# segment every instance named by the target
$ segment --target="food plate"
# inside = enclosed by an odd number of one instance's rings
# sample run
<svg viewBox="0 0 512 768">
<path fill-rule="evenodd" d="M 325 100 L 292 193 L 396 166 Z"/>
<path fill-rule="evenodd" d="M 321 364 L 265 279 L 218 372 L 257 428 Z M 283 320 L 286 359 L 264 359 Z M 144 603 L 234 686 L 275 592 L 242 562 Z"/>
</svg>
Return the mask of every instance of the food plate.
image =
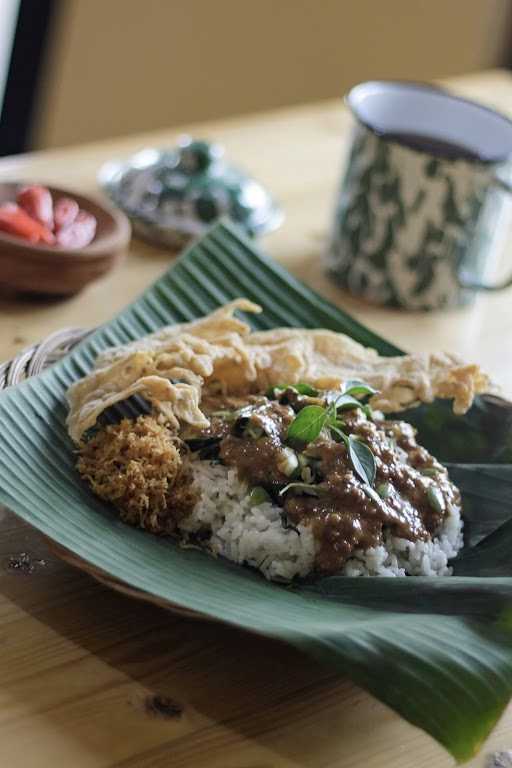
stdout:
<svg viewBox="0 0 512 768">
<path fill-rule="evenodd" d="M 383 354 L 396 354 L 400 351 L 305 287 L 278 265 L 257 253 L 251 243 L 223 222 L 190 248 L 159 281 L 112 321 L 95 332 L 52 369 L 0 395 L 0 501 L 72 555 L 72 559 L 131 593 L 289 642 L 344 673 L 442 743 L 459 760 L 467 759 L 480 747 L 509 700 L 512 690 L 512 523 L 511 466 L 507 464 L 510 448 L 510 417 L 507 404 L 483 399 L 457 425 L 460 454 L 452 447 L 451 459 L 463 461 L 469 445 L 472 461 L 491 456 L 501 464 L 457 468 L 475 520 L 483 508 L 487 527 L 484 534 L 505 524 L 475 548 L 469 543 L 451 578 L 343 579 L 333 577 L 309 586 L 286 588 L 272 584 L 253 572 L 128 527 L 86 489 L 75 471 L 73 449 L 65 427 L 66 407 L 64 393 L 71 383 L 89 371 L 97 353 L 110 345 L 126 343 L 170 323 L 192 320 L 236 297 L 245 295 L 265 309 L 250 322 L 260 330 L 278 326 L 321 327 L 342 331 Z M 443 405 L 432 404 L 415 413 L 416 420 L 430 428 L 431 439 L 445 434 Z M 478 425 L 501 425 L 491 434 L 481 436 Z M 480 436 L 479 451 L 474 450 L 475 435 Z"/>
</svg>

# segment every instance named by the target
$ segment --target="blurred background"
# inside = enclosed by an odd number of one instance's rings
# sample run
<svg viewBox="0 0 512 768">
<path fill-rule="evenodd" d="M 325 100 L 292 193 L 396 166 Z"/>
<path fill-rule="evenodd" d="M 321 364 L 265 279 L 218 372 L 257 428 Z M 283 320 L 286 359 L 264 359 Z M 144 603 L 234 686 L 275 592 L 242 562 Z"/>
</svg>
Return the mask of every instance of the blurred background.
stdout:
<svg viewBox="0 0 512 768">
<path fill-rule="evenodd" d="M 0 155 L 73 144 L 309 101 L 340 96 L 355 82 L 374 77 L 426 80 L 512 64 L 512 0 L 315 0 L 214 0 L 0 0 Z"/>
</svg>

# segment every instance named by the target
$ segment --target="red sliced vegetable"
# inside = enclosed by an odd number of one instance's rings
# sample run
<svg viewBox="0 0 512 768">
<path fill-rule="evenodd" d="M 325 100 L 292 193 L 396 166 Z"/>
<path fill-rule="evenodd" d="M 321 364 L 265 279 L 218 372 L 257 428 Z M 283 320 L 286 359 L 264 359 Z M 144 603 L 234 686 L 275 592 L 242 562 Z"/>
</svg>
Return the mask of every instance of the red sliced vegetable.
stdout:
<svg viewBox="0 0 512 768">
<path fill-rule="evenodd" d="M 10 202 L 0 205 L 0 230 L 25 239 L 32 243 L 56 244 L 64 248 L 78 249 L 86 246 L 95 238 L 97 223 L 96 218 L 88 212 L 80 209 L 78 204 L 74 199 L 67 197 L 59 198 L 54 207 L 50 190 L 41 186 L 31 185 L 22 189 L 18 194 L 16 203 Z"/>
<path fill-rule="evenodd" d="M 74 222 L 69 226 L 60 230 L 57 234 L 57 244 L 62 247 L 69 248 L 81 248 L 87 246 L 94 238 L 96 231 L 97 222 L 95 217 L 86 211 L 80 210 Z"/>
<path fill-rule="evenodd" d="M 79 205 L 75 200 L 64 196 L 55 202 L 53 214 L 54 218 L 54 228 L 57 233 L 62 229 L 70 226 L 75 220 L 79 212 Z"/>
<path fill-rule="evenodd" d="M 17 194 L 17 203 L 34 219 L 42 224 L 49 229 L 53 230 L 54 221 L 53 210 L 53 203 L 50 191 L 45 187 L 33 185 L 24 188 Z"/>
<path fill-rule="evenodd" d="M 32 243 L 42 242 L 49 245 L 55 244 L 55 237 L 51 231 L 38 221 L 34 219 L 23 209 L 15 203 L 6 203 L 0 206 L 0 230 L 25 239 Z"/>
</svg>

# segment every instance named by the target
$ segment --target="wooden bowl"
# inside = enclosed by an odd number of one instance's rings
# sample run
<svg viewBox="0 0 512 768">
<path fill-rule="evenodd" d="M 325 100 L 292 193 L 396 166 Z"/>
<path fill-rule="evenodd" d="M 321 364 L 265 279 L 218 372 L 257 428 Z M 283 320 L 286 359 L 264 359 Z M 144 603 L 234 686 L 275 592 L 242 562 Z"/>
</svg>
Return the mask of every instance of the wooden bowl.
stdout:
<svg viewBox="0 0 512 768">
<path fill-rule="evenodd" d="M 22 239 L 0 231 L 0 288 L 21 292 L 64 296 L 76 293 L 90 282 L 100 277 L 121 261 L 125 250 L 130 240 L 131 230 L 127 217 L 121 212 L 102 202 L 97 202 L 76 192 L 46 185 L 55 201 L 64 196 L 74 198 L 81 208 L 95 216 L 97 220 L 97 229 L 95 237 L 91 244 L 81 249 L 69 249 L 29 243 Z M 0 182 L 0 204 L 15 200 L 18 190 L 28 183 Z"/>
</svg>

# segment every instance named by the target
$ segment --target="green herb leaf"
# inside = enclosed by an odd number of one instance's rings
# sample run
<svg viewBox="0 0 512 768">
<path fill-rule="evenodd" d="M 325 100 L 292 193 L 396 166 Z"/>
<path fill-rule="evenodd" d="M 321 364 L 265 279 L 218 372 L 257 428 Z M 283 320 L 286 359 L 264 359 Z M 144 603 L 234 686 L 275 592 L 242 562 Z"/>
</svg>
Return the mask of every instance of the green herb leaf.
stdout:
<svg viewBox="0 0 512 768">
<path fill-rule="evenodd" d="M 347 395 L 358 396 L 374 395 L 378 392 L 372 387 L 364 382 L 359 380 L 350 380 L 345 383 L 343 390 L 343 394 Z"/>
<path fill-rule="evenodd" d="M 293 420 L 288 429 L 287 435 L 287 439 L 299 441 L 306 443 L 314 441 L 320 434 L 327 421 L 329 415 L 327 410 L 321 406 L 311 405 L 302 409 Z"/>
<path fill-rule="evenodd" d="M 364 404 L 362 408 L 362 409 L 366 416 L 369 421 L 373 421 L 374 419 L 374 414 L 372 409 L 370 405 L 368 404 Z"/>
<path fill-rule="evenodd" d="M 318 397 L 319 391 L 313 387 L 306 383 L 300 382 L 292 386 L 297 390 L 297 392 L 301 395 L 313 397 Z"/>
<path fill-rule="evenodd" d="M 343 441 L 347 447 L 348 449 L 348 436 L 339 428 L 332 423 L 330 423 L 329 428 L 333 434 L 335 436 L 340 438 L 339 442 Z"/>
<path fill-rule="evenodd" d="M 360 440 L 350 435 L 348 439 L 348 448 L 350 459 L 355 471 L 362 481 L 370 486 L 373 486 L 376 474 L 376 467 L 375 458 L 369 446 Z"/>
<path fill-rule="evenodd" d="M 367 407 L 362 402 L 351 395 L 343 394 L 337 400 L 333 402 L 337 410 L 347 410 L 355 408 L 359 408 L 363 410 Z"/>
<path fill-rule="evenodd" d="M 317 389 L 308 384 L 303 382 L 300 382 L 295 384 L 285 384 L 275 385 L 267 389 L 266 395 L 269 399 L 273 399 L 281 392 L 287 389 L 291 389 L 301 395 L 305 396 L 316 397 L 319 393 Z"/>
</svg>

